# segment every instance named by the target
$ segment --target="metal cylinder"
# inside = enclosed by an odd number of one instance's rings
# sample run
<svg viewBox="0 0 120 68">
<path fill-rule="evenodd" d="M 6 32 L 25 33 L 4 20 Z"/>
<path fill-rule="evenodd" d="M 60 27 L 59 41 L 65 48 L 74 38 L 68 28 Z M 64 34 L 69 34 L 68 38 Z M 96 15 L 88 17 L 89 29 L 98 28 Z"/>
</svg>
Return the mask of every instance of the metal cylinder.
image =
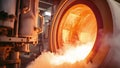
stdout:
<svg viewBox="0 0 120 68">
<path fill-rule="evenodd" d="M 16 0 L 0 0 L 0 11 L 4 11 L 8 13 L 8 14 L 12 14 L 15 15 L 16 2 Z"/>
<path fill-rule="evenodd" d="M 18 60 L 19 58 L 19 52 L 13 52 L 11 55 L 11 59 L 14 60 Z"/>
<path fill-rule="evenodd" d="M 9 64 L 7 68 L 20 68 L 20 62 L 21 64 L 19 56 L 20 55 L 19 52 L 12 52 L 11 55 L 11 59 L 12 61 L 8 63 L 11 63 L 9 67 Z"/>
<path fill-rule="evenodd" d="M 16 8 L 16 0 L 0 0 L 0 26 L 8 27 L 13 28 L 14 26 L 14 21 L 13 16 L 15 16 Z M 12 18 L 11 19 L 11 17 L 12 17 Z"/>
<path fill-rule="evenodd" d="M 37 31 L 36 30 L 37 26 L 38 12 L 38 0 L 20 0 L 22 1 L 21 4 L 21 8 L 22 12 L 20 17 L 20 21 L 19 34 L 20 37 L 31 37 L 36 35 Z"/>
</svg>

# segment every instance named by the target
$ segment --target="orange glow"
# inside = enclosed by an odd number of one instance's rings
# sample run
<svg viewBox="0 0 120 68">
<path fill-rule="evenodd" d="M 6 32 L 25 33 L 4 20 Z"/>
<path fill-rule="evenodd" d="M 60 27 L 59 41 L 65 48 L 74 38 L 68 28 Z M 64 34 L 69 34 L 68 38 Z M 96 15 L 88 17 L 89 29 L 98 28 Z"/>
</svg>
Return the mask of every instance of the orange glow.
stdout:
<svg viewBox="0 0 120 68">
<path fill-rule="evenodd" d="M 95 16 L 91 9 L 87 6 L 83 4 L 78 4 L 74 6 L 69 9 L 68 10 L 63 16 L 60 23 L 58 31 L 58 43 L 59 47 L 63 47 L 61 46 L 68 47 L 72 47 L 70 48 L 66 48 L 64 54 L 60 55 L 62 56 L 57 56 L 56 58 L 54 57 L 51 62 L 52 63 L 56 64 L 60 64 L 66 62 L 74 63 L 81 60 L 84 60 L 88 55 L 91 51 L 94 45 L 95 39 L 96 41 L 97 29 L 97 24 Z"/>
</svg>

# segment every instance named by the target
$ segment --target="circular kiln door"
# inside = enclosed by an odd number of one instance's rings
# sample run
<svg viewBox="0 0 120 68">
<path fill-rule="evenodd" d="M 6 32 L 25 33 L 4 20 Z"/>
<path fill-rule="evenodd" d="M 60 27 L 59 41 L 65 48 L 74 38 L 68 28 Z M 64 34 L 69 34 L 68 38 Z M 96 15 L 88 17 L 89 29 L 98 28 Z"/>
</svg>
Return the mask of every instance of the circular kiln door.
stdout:
<svg viewBox="0 0 120 68">
<path fill-rule="evenodd" d="M 104 43 L 103 40 L 105 35 L 109 33 L 112 33 L 113 27 L 112 22 L 112 18 L 110 10 L 107 2 L 106 1 L 106 0 L 70 0 L 64 0 L 66 1 L 62 1 L 54 17 L 51 28 L 50 35 L 50 47 L 51 51 L 55 52 L 59 52 L 59 50 L 67 50 L 74 53 L 75 56 L 78 56 L 78 59 L 79 61 L 84 60 L 88 66 L 92 66 L 95 62 L 96 63 L 96 67 L 100 66 L 107 54 L 109 50 L 109 46 L 105 44 L 102 43 Z"/>
</svg>

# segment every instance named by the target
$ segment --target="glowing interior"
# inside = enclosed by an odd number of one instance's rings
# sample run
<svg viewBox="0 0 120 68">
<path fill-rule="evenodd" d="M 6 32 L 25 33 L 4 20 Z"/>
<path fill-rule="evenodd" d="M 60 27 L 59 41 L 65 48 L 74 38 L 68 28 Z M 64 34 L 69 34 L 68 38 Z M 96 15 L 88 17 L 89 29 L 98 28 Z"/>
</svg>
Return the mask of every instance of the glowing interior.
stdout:
<svg viewBox="0 0 120 68">
<path fill-rule="evenodd" d="M 68 9 L 63 16 L 59 25 L 58 32 L 58 43 L 59 47 L 64 46 L 74 46 L 79 48 L 79 51 L 77 51 L 81 53 L 77 53 L 76 51 L 76 55 L 78 55 L 83 59 L 85 59 L 91 51 L 94 45 L 96 39 L 97 33 L 97 24 L 95 16 L 91 9 L 86 5 L 82 4 L 79 4 L 75 5 Z"/>
</svg>

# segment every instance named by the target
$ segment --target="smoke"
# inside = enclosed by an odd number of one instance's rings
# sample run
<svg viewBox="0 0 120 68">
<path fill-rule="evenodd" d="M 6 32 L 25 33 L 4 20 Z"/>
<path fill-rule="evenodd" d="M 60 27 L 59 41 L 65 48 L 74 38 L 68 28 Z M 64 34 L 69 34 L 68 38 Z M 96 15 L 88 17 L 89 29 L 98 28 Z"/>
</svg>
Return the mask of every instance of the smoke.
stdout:
<svg viewBox="0 0 120 68">
<path fill-rule="evenodd" d="M 34 59 L 36 60 L 32 62 L 27 68 L 69 68 L 67 67 L 72 68 L 76 68 L 76 66 L 77 65 L 81 65 L 80 64 L 79 62 L 76 62 L 76 65 L 74 65 L 70 64 L 72 63 L 66 63 L 58 65 L 51 64 L 49 60 L 52 59 L 54 59 L 52 58 L 56 56 L 57 57 L 54 53 L 48 52 L 43 52 L 45 53 L 41 53 L 43 54 L 36 59 Z M 83 68 L 84 68 L 84 67 L 83 66 Z"/>
<path fill-rule="evenodd" d="M 69 47 L 64 47 L 63 50 L 59 50 L 59 53 L 43 52 L 42 53 L 42 54 L 28 65 L 27 68 L 96 68 L 94 67 L 87 67 L 87 65 L 85 61 L 81 59 L 78 60 L 80 61 L 76 61 L 72 62 L 69 60 L 69 57 L 71 60 L 71 56 L 75 54 L 74 53 L 69 55 L 70 56 L 64 59 L 58 59 L 60 58 L 66 53 L 68 52 L 64 49 L 67 48 L 69 52 Z M 110 8 L 112 12 L 113 21 L 114 23 L 113 22 L 114 31 L 112 36 L 108 36 L 107 39 L 108 42 L 111 46 L 111 48 L 108 54 L 105 62 L 106 66 L 102 68 L 120 68 L 120 58 L 119 60 L 120 56 L 120 52 L 119 54 L 120 50 L 120 4 L 114 0 L 107 0 L 109 5 L 110 5 Z M 73 46 L 72 48 L 73 52 L 75 49 Z M 63 61 L 66 60 L 67 60 L 68 59 L 68 61 Z M 75 58 L 77 57 L 72 57 Z M 95 67 L 95 64 L 94 65 Z"/>
<path fill-rule="evenodd" d="M 106 60 L 108 60 L 104 63 L 106 63 L 106 67 L 103 68 L 120 68 L 120 58 L 119 60 L 120 56 L 120 52 L 119 54 L 120 50 L 120 3 L 116 2 L 118 1 L 112 0 L 107 0 L 108 3 L 112 12 L 113 22 L 113 31 L 114 31 L 112 36 L 109 36 L 107 39 L 108 42 L 111 46 L 111 48 L 108 54 Z"/>
<path fill-rule="evenodd" d="M 85 56 L 89 54 L 90 49 L 92 49 L 91 46 L 92 43 L 86 43 L 88 44 L 83 44 L 80 46 L 71 46 L 67 45 L 69 46 L 64 46 L 60 51 L 59 49 L 58 53 L 44 52 L 36 59 L 32 62 L 31 63 L 27 68 L 69 68 L 67 67 L 72 68 L 79 68 L 77 67 L 87 68 L 86 65 L 85 61 L 82 60 L 86 57 Z"/>
</svg>

